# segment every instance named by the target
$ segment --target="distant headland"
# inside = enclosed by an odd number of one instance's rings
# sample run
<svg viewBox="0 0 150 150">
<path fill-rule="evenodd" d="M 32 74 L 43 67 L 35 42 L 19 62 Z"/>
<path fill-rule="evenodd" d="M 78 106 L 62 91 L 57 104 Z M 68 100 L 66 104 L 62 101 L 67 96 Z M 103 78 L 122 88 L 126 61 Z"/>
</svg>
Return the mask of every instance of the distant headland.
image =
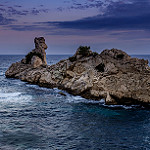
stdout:
<svg viewBox="0 0 150 150">
<path fill-rule="evenodd" d="M 74 95 L 79 95 L 83 97 L 88 99 L 99 100 L 104 99 L 107 105 L 121 105 L 146 104 L 150 104 L 150 68 L 148 65 L 148 61 L 143 59 L 132 58 L 127 54 L 121 50 L 116 49 L 106 50 L 103 51 L 99 54 L 90 50 L 90 47 L 84 46 L 79 47 L 74 55 L 66 60 L 62 60 L 56 64 L 52 65 L 47 65 L 46 58 L 46 53 L 45 51 L 47 48 L 44 37 L 39 37 L 34 39 L 35 49 L 30 52 L 19 62 L 13 63 L 6 72 L 5 74 L 7 78 L 16 78 L 34 84 L 45 87 L 52 88 L 56 87 L 60 89 L 65 90 L 70 93 Z"/>
</svg>

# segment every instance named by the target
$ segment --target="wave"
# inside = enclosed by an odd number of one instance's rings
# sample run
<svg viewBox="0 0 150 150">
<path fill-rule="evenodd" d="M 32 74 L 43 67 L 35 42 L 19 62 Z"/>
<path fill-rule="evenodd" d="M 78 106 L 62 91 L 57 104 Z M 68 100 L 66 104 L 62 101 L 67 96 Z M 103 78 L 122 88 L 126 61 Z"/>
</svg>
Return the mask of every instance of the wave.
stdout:
<svg viewBox="0 0 150 150">
<path fill-rule="evenodd" d="M 0 99 L 6 98 L 12 96 L 10 97 L 15 97 L 20 95 L 22 93 L 19 92 L 15 92 L 17 93 L 0 93 Z"/>
<path fill-rule="evenodd" d="M 4 72 L 0 71 L 0 76 L 4 76 Z"/>
<path fill-rule="evenodd" d="M 28 84 L 27 82 L 26 87 L 33 88 L 39 90 L 48 91 L 52 90 L 52 89 L 44 87 L 41 87 L 37 85 Z"/>
<path fill-rule="evenodd" d="M 98 101 L 94 100 L 89 100 L 84 98 L 80 96 L 75 96 L 68 94 L 64 93 L 68 96 L 66 96 L 66 101 L 70 103 L 87 103 L 98 104 L 103 103 L 103 100 Z"/>
<path fill-rule="evenodd" d="M 5 93 L 0 90 L 0 102 L 5 103 L 25 103 L 31 101 L 32 97 L 33 96 L 29 95 L 22 93 L 18 92 L 10 93 Z"/>
<path fill-rule="evenodd" d="M 86 99 L 80 96 L 74 96 L 66 92 L 67 91 L 60 90 L 57 88 L 49 89 L 51 88 L 40 87 L 37 85 L 33 85 L 27 84 L 26 86 L 36 89 L 40 90 L 49 91 L 51 95 L 52 93 L 58 98 L 63 99 L 63 102 L 68 103 L 79 103 L 92 104 L 96 104 L 102 107 L 113 109 L 129 109 L 138 108 L 141 106 L 137 105 L 133 105 L 129 106 L 123 105 L 107 105 L 106 106 L 105 101 L 104 99 L 98 100 L 92 100 Z M 65 97 L 59 94 L 59 92 L 62 92 L 67 96 Z"/>
<path fill-rule="evenodd" d="M 69 95 L 66 91 L 60 90 L 57 88 L 49 89 L 51 88 L 41 87 L 37 85 L 27 84 L 24 85 L 27 87 L 32 88 L 38 90 L 44 91 L 49 94 L 51 95 L 55 95 L 57 98 L 62 99 L 63 99 L 64 104 L 65 103 L 79 103 L 92 104 L 96 104 L 102 107 L 113 109 L 129 109 L 138 108 L 141 106 L 137 105 L 133 105 L 129 106 L 123 105 L 107 105 L 106 106 L 105 101 L 104 99 L 98 100 L 89 100 L 84 98 L 80 96 L 74 96 L 70 94 Z M 0 92 L 0 101 L 3 98 L 8 99 L 6 100 L 12 102 L 16 101 L 14 102 L 23 101 L 27 101 L 33 98 L 32 97 L 31 95 L 22 95 L 22 93 L 17 92 L 15 93 L 3 93 L 3 95 L 2 97 Z M 65 97 L 58 93 L 61 92 L 62 92 L 67 96 Z M 20 81 L 16 82 L 16 84 L 21 83 L 23 82 Z M 1 93 L 1 89 L 0 91 Z"/>
<path fill-rule="evenodd" d="M 71 103 L 80 103 L 93 104 L 97 104 L 102 107 L 113 109 L 128 109 L 139 108 L 143 108 L 139 105 L 132 105 L 128 106 L 124 105 L 107 105 L 105 104 L 105 100 L 104 99 L 98 100 L 90 100 L 83 98 L 80 96 L 74 96 L 64 93 L 67 95 L 66 100 L 66 102 Z"/>
<path fill-rule="evenodd" d="M 133 105 L 129 106 L 123 105 L 110 105 L 102 104 L 104 107 L 116 109 L 132 109 L 139 106 L 140 105 Z"/>
</svg>

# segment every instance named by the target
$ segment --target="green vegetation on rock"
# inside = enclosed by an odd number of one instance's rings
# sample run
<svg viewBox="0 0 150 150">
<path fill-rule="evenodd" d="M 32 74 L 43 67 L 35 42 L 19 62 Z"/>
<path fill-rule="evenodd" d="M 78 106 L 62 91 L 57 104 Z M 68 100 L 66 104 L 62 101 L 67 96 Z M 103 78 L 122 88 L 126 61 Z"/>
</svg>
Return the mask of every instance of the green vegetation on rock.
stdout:
<svg viewBox="0 0 150 150">
<path fill-rule="evenodd" d="M 79 55 L 85 56 L 89 55 L 90 50 L 90 46 L 80 46 L 79 49 Z"/>
</svg>

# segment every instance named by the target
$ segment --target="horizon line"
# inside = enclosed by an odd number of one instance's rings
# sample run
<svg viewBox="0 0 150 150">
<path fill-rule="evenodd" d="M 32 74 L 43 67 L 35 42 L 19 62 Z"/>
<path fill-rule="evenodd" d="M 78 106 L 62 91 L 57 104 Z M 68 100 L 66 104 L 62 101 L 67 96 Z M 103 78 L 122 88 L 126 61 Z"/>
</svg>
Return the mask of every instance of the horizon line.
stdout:
<svg viewBox="0 0 150 150">
<path fill-rule="evenodd" d="M 129 55 L 150 55 L 150 52 L 149 54 L 145 53 L 141 54 L 143 53 L 134 54 L 136 53 L 126 53 Z M 71 54 L 65 53 L 67 54 L 63 54 L 59 53 L 61 54 L 45 54 L 48 55 L 74 55 L 74 53 L 69 53 Z M 0 54 L 1 55 L 28 55 L 26 54 L 18 54 L 20 53 L 13 54 L 9 53 L 11 54 Z M 99 52 L 99 54 L 100 54 L 100 53 Z"/>
</svg>

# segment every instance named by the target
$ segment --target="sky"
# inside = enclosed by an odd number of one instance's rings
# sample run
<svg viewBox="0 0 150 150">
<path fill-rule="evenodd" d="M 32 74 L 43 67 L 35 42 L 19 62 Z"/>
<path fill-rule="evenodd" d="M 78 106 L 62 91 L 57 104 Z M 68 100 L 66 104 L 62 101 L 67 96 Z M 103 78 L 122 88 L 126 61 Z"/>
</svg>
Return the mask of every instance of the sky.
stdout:
<svg viewBox="0 0 150 150">
<path fill-rule="evenodd" d="M 150 54 L 150 0 L 0 0 L 0 54 L 25 54 L 34 49 L 34 38 L 42 36 L 46 38 L 46 44 L 48 45 L 47 54 L 73 54 L 80 45 L 85 45 L 90 46 L 93 51 L 97 51 L 99 54 L 103 49 L 108 49 L 115 48 L 123 50 L 129 54 Z"/>
</svg>

